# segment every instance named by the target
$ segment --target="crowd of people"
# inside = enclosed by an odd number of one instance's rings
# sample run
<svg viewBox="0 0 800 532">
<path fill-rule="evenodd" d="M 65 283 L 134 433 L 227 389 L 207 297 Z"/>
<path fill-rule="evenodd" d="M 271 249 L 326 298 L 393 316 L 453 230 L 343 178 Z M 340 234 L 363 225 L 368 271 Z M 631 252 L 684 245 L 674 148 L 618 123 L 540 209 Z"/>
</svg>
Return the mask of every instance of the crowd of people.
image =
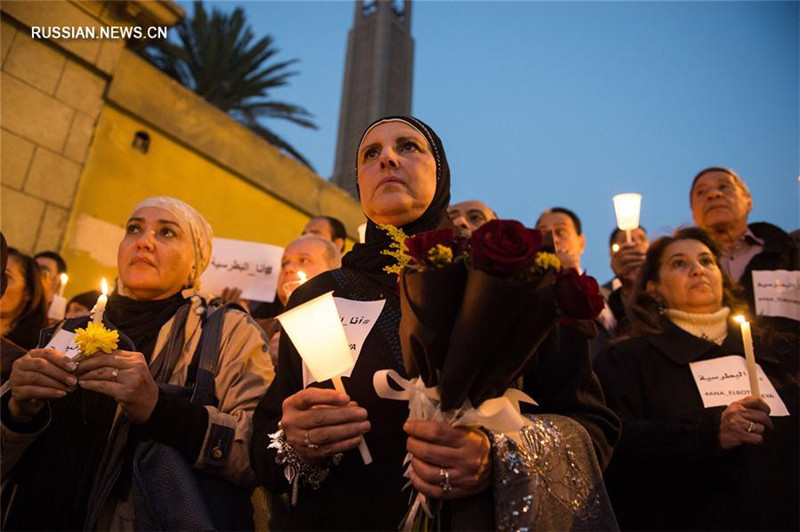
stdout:
<svg viewBox="0 0 800 532">
<path fill-rule="evenodd" d="M 612 230 L 607 244 L 614 278 L 601 286 L 605 306 L 595 319 L 560 321 L 515 384 L 538 403 L 524 411 L 531 421 L 515 440 L 481 427 L 458 427 L 433 419 L 407 421 L 409 405 L 379 396 L 372 379 L 382 369 L 406 375 L 399 337 L 401 310 L 397 274 L 390 273 L 392 237 L 379 226 L 393 225 L 409 236 L 449 227 L 465 238 L 499 214 L 479 200 L 450 203 L 451 176 L 444 145 L 431 127 L 414 117 L 395 116 L 379 119 L 366 129 L 359 142 L 356 174 L 360 203 L 367 221 L 365 239 L 346 252 L 346 227 L 333 216 L 316 216 L 284 250 L 274 303 L 246 301 L 234 285 L 217 294 L 204 293 L 198 281 L 210 260 L 213 229 L 198 211 L 181 200 L 163 197 L 144 198 L 130 213 L 118 251 L 118 276 L 99 323 L 118 332 L 118 346 L 109 355 L 73 358 L 52 344 L 62 335 L 87 328 L 98 319 L 93 310 L 100 292 L 78 293 L 58 312 L 66 261 L 50 250 L 31 257 L 2 242 L 1 356 L 2 526 L 6 530 L 146 529 L 396 529 L 409 509 L 407 485 L 437 504 L 440 529 L 800 530 L 800 352 L 797 321 L 788 315 L 757 316 L 754 271 L 800 270 L 799 242 L 777 226 L 748 220 L 754 201 L 744 181 L 730 168 L 704 168 L 687 185 L 695 225 L 651 241 L 645 229 Z M 275 317 L 328 292 L 347 301 L 384 301 L 342 392 L 330 380 L 309 385 L 303 359 Z M 752 322 L 755 358 L 769 385 L 760 396 L 746 394 L 711 406 L 700 392 L 697 364 L 745 357 L 746 343 L 732 315 L 743 314 Z M 588 244 L 578 214 L 556 205 L 538 214 L 536 229 L 551 236 L 561 267 L 581 270 L 581 257 Z M 252 492 L 258 486 L 269 503 L 253 515 Z M 356 448 L 366 441 L 374 461 L 367 466 Z"/>
</svg>

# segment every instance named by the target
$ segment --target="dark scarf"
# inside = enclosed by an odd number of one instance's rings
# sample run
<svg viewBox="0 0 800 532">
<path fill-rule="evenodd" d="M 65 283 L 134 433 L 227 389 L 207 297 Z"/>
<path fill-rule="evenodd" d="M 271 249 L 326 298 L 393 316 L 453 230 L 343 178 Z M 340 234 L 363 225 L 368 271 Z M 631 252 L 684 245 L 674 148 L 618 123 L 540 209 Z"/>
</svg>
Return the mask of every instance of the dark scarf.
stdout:
<svg viewBox="0 0 800 532">
<path fill-rule="evenodd" d="M 365 131 L 369 130 L 372 126 L 382 121 L 395 119 L 404 121 L 419 131 L 427 140 L 436 163 L 436 190 L 431 203 L 419 218 L 400 228 L 409 236 L 442 227 L 453 227 L 446 212 L 450 201 L 450 170 L 442 142 L 433 130 L 423 122 L 413 117 L 405 116 L 388 116 L 375 121 Z M 372 221 L 368 219 L 365 239 L 365 243 L 355 245 L 352 250 L 343 257 L 341 266 L 358 270 L 372 280 L 394 291 L 397 285 L 397 276 L 384 272 L 384 267 L 393 265 L 395 259 L 380 252 L 388 249 L 393 240 Z"/>
<path fill-rule="evenodd" d="M 162 300 L 148 301 L 140 301 L 132 299 L 115 292 L 110 295 L 105 316 L 112 325 L 124 333 L 145 356 L 149 362 L 160 330 L 182 305 L 190 303 L 179 292 L 168 298 Z"/>
<path fill-rule="evenodd" d="M 93 524 L 104 500 L 111 493 L 121 475 L 123 480 L 117 485 L 125 490 L 129 482 L 129 463 L 124 460 L 130 424 L 125 417 L 121 416 L 114 432 L 110 434 L 114 420 L 117 404 L 113 398 L 79 388 L 62 399 L 50 401 L 52 416 L 50 427 L 32 445 L 23 457 L 15 472 L 20 483 L 8 528 L 57 529 L 81 529 L 85 524 L 88 504 L 93 503 L 88 510 Z M 179 353 L 187 310 L 178 310 L 190 303 L 179 293 L 167 299 L 156 301 L 137 301 L 115 293 L 110 296 L 104 319 L 107 325 L 118 329 L 128 338 L 121 338 L 120 349 L 137 349 L 150 360 L 160 328 L 175 315 L 177 331 L 165 347 L 165 353 Z M 61 452 L 65 445 L 80 452 Z M 135 434 L 130 437 L 131 446 L 138 440 Z M 64 495 L 54 498 L 51 494 L 56 492 Z M 161 360 L 174 357 L 164 355 Z"/>
</svg>

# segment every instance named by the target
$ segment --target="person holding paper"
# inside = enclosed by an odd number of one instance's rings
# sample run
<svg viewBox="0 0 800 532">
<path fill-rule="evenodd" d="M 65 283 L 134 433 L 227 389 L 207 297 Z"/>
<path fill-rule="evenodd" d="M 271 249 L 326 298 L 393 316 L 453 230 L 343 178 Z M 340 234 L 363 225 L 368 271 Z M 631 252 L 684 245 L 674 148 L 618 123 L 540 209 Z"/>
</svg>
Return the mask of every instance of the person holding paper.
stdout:
<svg viewBox="0 0 800 532">
<path fill-rule="evenodd" d="M 110 353 L 67 358 L 68 348 L 33 349 L 15 363 L 9 380 L 10 389 L 2 395 L 2 470 L 4 489 L 14 490 L 13 502 L 4 508 L 4 529 L 75 530 L 80 529 L 131 530 L 146 515 L 195 518 L 200 505 L 210 502 L 191 500 L 177 491 L 172 496 L 177 507 L 155 506 L 137 483 L 143 473 L 152 474 L 152 468 L 138 459 L 141 452 L 163 447 L 180 461 L 176 466 L 214 486 L 215 493 L 231 495 L 225 503 L 235 505 L 237 522 L 226 521 L 203 524 L 174 524 L 169 528 L 252 528 L 249 488 L 254 479 L 249 460 L 252 411 L 274 375 L 261 330 L 246 314 L 234 309 L 224 313 L 218 329 L 204 330 L 205 316 L 212 312 L 211 296 L 198 293 L 198 279 L 209 263 L 212 238 L 211 226 L 194 208 L 175 198 L 153 197 L 138 203 L 125 224 L 125 235 L 118 248 L 118 283 L 104 310 L 104 326 L 119 331 L 119 346 Z M 86 328 L 89 317 L 70 319 L 49 331 L 43 347 L 70 337 L 76 327 Z M 204 365 L 200 373 L 199 346 L 205 335 L 218 333 L 215 366 Z M 189 403 L 194 384 L 210 381 L 211 404 Z M 173 475 L 166 474 L 156 484 L 172 481 Z"/>
<path fill-rule="evenodd" d="M 397 261 L 386 253 L 394 241 L 389 234 L 399 228 L 408 236 L 437 228 L 453 227 L 447 213 L 450 196 L 450 173 L 442 142 L 428 126 L 416 118 L 399 116 L 380 119 L 366 129 L 358 148 L 357 182 L 361 205 L 368 220 L 365 243 L 356 245 L 342 260 L 342 268 L 321 274 L 298 288 L 289 299 L 289 310 L 333 290 L 333 295 L 354 304 L 384 300 L 382 310 L 366 336 L 350 376 L 342 378 L 346 394 L 333 390 L 331 381 L 304 386 L 303 360 L 287 335 L 281 338 L 277 376 L 254 415 L 253 463 L 264 485 L 274 494 L 285 494 L 282 504 L 273 505 L 273 528 L 303 529 L 396 530 L 409 505 L 409 493 L 402 488 L 409 480 L 417 490 L 430 498 L 462 501 L 491 500 L 492 467 L 491 442 L 485 431 L 454 427 L 440 421 L 408 421 L 408 403 L 378 398 L 372 379 L 377 370 L 391 369 L 406 376 L 399 339 L 400 309 L 396 274 L 385 271 Z M 560 383 L 552 387 L 564 398 L 581 389 L 580 400 L 569 405 L 577 410 L 602 401 L 586 355 L 583 365 L 586 371 L 552 378 Z M 596 445 L 609 453 L 616 433 L 606 434 L 598 427 Z M 374 461 L 366 466 L 356 449 L 364 438 Z M 411 476 L 404 478 L 406 452 L 413 454 Z M 557 399 L 537 396 L 542 405 L 557 410 Z M 473 522 L 469 526 L 495 526 L 491 509 L 488 522 Z M 295 475 L 300 475 L 299 490 L 292 493 Z M 613 416 L 603 405 L 601 415 Z M 389 223 L 396 229 L 381 229 Z M 447 517 L 443 527 L 452 526 Z"/>
<path fill-rule="evenodd" d="M 753 272 L 765 270 L 800 270 L 800 247 L 797 241 L 777 226 L 764 222 L 747 223 L 753 204 L 753 199 L 745 183 L 737 173 L 727 168 L 711 167 L 702 170 L 695 176 L 690 189 L 690 204 L 695 224 L 709 232 L 721 250 L 721 266 L 733 279 L 744 287 L 751 311 L 755 314 Z M 783 325 L 782 329 L 797 332 L 797 321 Z"/>
<path fill-rule="evenodd" d="M 729 318 L 744 305 L 735 298 L 733 281 L 719 268 L 719 251 L 713 239 L 699 228 L 687 228 L 652 243 L 636 283 L 628 315 L 633 327 L 632 338 L 612 346 L 596 359 L 595 366 L 609 404 L 622 419 L 622 435 L 605 476 L 621 529 L 637 530 L 798 530 L 800 507 L 798 435 L 798 374 L 788 371 L 777 354 L 782 347 L 797 350 L 797 345 L 790 347 L 769 343 L 764 335 L 755 332 L 755 359 L 780 397 L 752 397 L 750 390 L 741 358 L 732 360 L 740 365 L 701 379 L 744 383 L 725 392 L 727 406 L 706 406 L 700 391 L 705 382 L 696 379 L 692 365 L 729 356 L 743 357 L 744 348 L 739 326 Z M 777 417 L 785 407 L 790 415 Z"/>
</svg>

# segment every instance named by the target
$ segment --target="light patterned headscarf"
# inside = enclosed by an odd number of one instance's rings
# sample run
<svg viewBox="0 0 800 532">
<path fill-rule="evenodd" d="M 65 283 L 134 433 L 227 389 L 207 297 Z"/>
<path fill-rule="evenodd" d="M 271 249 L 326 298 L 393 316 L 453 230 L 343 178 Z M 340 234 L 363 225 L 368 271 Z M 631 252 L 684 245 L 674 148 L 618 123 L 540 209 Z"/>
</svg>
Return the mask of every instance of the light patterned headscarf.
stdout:
<svg viewBox="0 0 800 532">
<path fill-rule="evenodd" d="M 188 204 L 178 199 L 165 196 L 158 196 L 145 199 L 136 205 L 133 210 L 133 214 L 143 208 L 151 207 L 164 209 L 175 217 L 180 228 L 189 235 L 192 246 L 194 270 L 189 282 L 197 289 L 199 278 L 208 266 L 211 257 L 213 234 L 211 226 L 198 211 Z"/>
</svg>

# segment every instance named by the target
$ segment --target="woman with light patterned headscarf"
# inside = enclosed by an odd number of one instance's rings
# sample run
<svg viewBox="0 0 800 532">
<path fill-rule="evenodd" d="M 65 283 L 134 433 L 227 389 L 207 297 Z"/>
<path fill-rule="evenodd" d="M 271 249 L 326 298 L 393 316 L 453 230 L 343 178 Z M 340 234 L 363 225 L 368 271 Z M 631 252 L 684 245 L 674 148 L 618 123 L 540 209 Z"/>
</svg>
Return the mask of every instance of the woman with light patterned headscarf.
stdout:
<svg viewBox="0 0 800 532">
<path fill-rule="evenodd" d="M 5 508 L 5 527 L 36 529 L 128 529 L 142 526 L 143 510 L 131 489 L 142 471 L 132 471 L 134 452 L 153 441 L 178 452 L 187 465 L 216 482 L 222 479 L 241 487 L 240 496 L 227 500 L 250 505 L 247 487 L 254 481 L 248 454 L 252 412 L 274 375 L 261 330 L 246 313 L 235 310 L 223 314 L 211 404 L 199 405 L 172 393 L 179 386 L 190 392 L 198 374 L 198 346 L 211 298 L 197 292 L 199 278 L 211 260 L 212 228 L 193 207 L 175 198 L 155 197 L 139 202 L 128 219 L 118 253 L 118 289 L 109 297 L 103 324 L 120 332 L 119 348 L 110 353 L 72 360 L 54 349 L 31 349 L 15 367 L 10 378 L 11 392 L 2 396 L 3 480 L 10 474 L 16 491 L 13 503 Z M 162 522 L 159 526 L 169 528 L 251 528 L 252 509 L 232 506 L 225 520 L 208 507 L 211 523 L 203 522 L 186 500 L 179 507 L 149 509 L 148 518 L 177 516 L 179 520 Z M 48 336 L 86 326 L 88 318 L 78 318 L 61 323 Z"/>
</svg>

